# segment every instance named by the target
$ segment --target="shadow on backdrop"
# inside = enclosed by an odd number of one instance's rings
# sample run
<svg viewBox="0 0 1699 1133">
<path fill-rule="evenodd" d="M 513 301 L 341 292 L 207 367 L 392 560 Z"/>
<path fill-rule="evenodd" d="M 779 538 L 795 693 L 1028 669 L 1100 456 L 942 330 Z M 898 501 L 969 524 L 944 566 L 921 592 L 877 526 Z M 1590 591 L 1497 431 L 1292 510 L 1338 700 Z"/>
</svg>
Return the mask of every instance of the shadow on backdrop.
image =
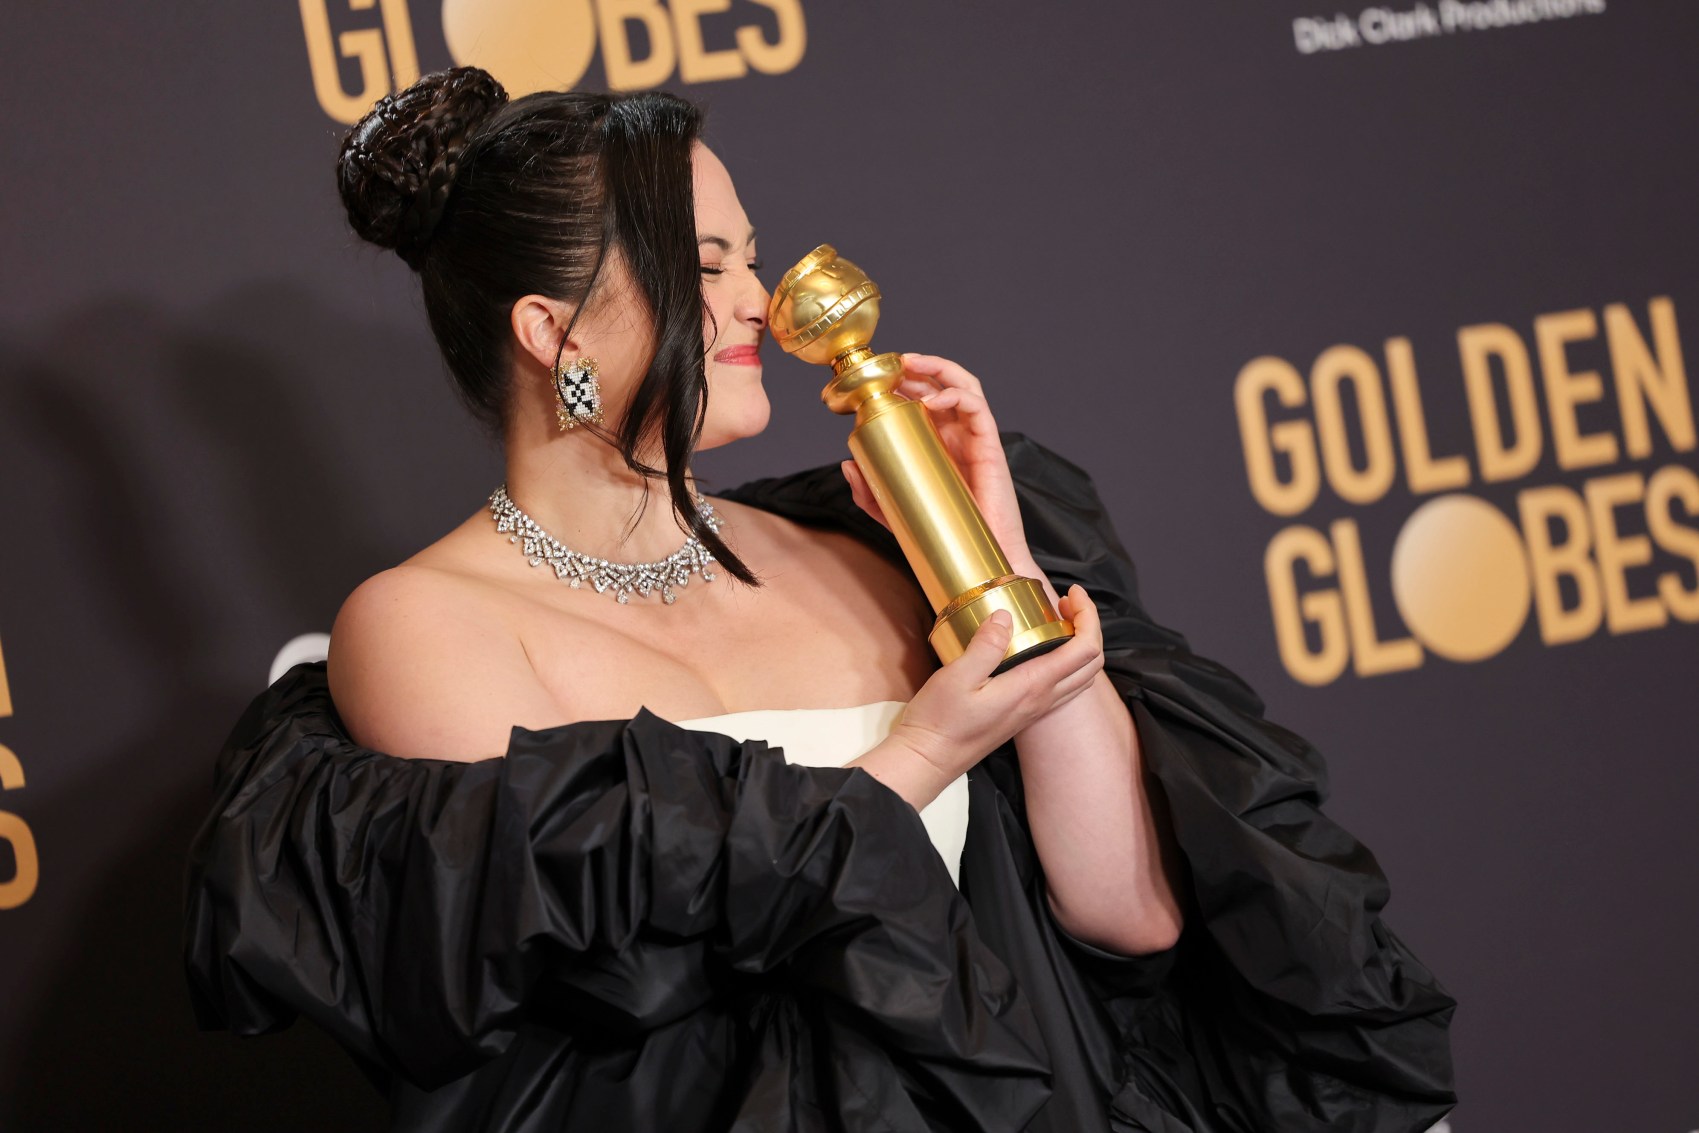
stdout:
<svg viewBox="0 0 1699 1133">
<path fill-rule="evenodd" d="M 212 759 L 241 710 L 264 685 L 269 654 L 231 662 L 230 611 L 241 611 L 243 635 L 282 644 L 292 633 L 327 629 L 340 600 L 362 577 L 397 562 L 465 516 L 449 485 L 481 484 L 490 460 L 451 402 L 427 336 L 392 326 L 355 323 L 295 290 L 258 284 L 189 322 L 135 301 L 97 303 L 43 330 L 37 346 L 6 345 L 0 419 L 29 434 L 28 450 L 50 466 L 18 468 L 24 483 L 51 484 L 76 521 L 32 532 L 31 548 L 53 580 L 75 578 L 73 558 L 101 562 L 104 594 L 75 597 L 111 612 L 98 639 L 66 642 L 29 717 L 74 752 L 78 718 L 103 711 L 99 690 L 72 686 L 66 666 L 92 651 L 151 690 L 145 713 L 118 749 L 83 753 L 54 773 L 72 786 L 30 799 L 28 815 L 44 853 L 43 886 L 61 886 L 51 935 L 65 943 L 34 971 L 13 974 L 28 994 L 8 1005 L 5 1029 L 20 1055 L 0 1069 L 0 1129 L 369 1130 L 385 1125 L 385 1102 L 329 1037 L 305 1020 L 276 1035 L 246 1039 L 196 1029 L 181 963 L 182 887 L 189 843 L 211 802 Z M 89 375 L 61 344 L 89 341 L 89 327 L 102 328 L 101 359 L 126 358 L 124 372 Z M 46 610 L 21 601 L 6 638 L 57 642 Z M 51 869 L 53 844 L 76 845 L 88 864 L 80 877 Z M 346 453 L 350 432 L 379 453 Z"/>
</svg>

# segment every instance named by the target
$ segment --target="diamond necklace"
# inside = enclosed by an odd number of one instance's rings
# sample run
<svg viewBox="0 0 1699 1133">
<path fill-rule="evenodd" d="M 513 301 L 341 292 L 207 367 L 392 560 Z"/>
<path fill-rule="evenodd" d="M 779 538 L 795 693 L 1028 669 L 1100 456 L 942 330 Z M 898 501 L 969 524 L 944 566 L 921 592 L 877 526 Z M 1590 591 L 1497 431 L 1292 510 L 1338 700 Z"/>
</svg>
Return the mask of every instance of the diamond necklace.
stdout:
<svg viewBox="0 0 1699 1133">
<path fill-rule="evenodd" d="M 616 602 L 626 605 L 633 590 L 646 599 L 658 588 L 666 604 L 675 603 L 676 595 L 671 587 L 687 585 L 692 573 L 699 573 L 706 584 L 717 577 L 709 566 L 715 558 L 693 534 L 681 548 L 663 559 L 642 563 L 620 563 L 586 555 L 561 545 L 513 502 L 502 483 L 490 496 L 489 503 L 499 533 L 509 533 L 509 542 L 522 545 L 530 566 L 551 565 L 557 577 L 578 589 L 586 579 L 598 593 L 614 589 Z M 705 497 L 696 497 L 698 513 L 717 534 L 723 521 Z"/>
</svg>

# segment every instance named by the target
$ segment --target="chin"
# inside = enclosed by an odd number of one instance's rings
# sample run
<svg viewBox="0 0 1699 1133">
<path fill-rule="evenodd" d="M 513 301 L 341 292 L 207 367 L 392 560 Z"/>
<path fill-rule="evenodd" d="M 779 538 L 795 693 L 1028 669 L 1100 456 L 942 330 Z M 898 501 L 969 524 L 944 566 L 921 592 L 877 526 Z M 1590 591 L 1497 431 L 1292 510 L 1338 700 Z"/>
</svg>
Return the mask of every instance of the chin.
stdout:
<svg viewBox="0 0 1699 1133">
<path fill-rule="evenodd" d="M 763 393 L 758 391 L 750 396 L 737 399 L 736 404 L 727 404 L 710 399 L 710 407 L 696 448 L 699 452 L 762 433 L 769 422 L 771 411 L 770 402 Z"/>
</svg>

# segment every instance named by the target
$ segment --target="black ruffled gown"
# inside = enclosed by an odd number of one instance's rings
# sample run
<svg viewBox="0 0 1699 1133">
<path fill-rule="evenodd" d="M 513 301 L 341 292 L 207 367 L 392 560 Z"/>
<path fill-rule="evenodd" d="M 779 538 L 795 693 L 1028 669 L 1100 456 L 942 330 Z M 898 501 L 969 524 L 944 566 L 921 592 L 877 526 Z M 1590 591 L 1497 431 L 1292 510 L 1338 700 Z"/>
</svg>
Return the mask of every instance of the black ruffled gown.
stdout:
<svg viewBox="0 0 1699 1133">
<path fill-rule="evenodd" d="M 1145 614 L 1132 565 L 1084 471 L 1020 433 L 1003 434 L 1031 549 L 1059 591 L 1080 581 L 1102 611 L 1107 671 L 1135 719 L 1152 787 L 1161 789 L 1184 864 L 1185 930 L 1168 952 L 1118 957 L 1067 936 L 1051 916 L 1027 823 L 1014 743 L 993 752 L 969 775 L 970 818 L 958 892 L 913 808 L 860 769 L 798 767 L 764 743 L 685 729 L 653 714 L 513 732 L 506 758 L 469 763 L 401 759 L 353 744 L 329 699 L 323 662 L 295 666 L 247 708 L 216 762 L 216 801 L 194 844 L 186 891 L 185 965 L 200 1025 L 259 1035 L 306 1016 L 333 1034 L 391 1100 L 395 1131 L 1044 1131 L 1420 1131 L 1455 1104 L 1448 1029 L 1456 1002 L 1380 918 L 1389 886 L 1370 850 L 1322 813 L 1326 766 L 1313 745 L 1264 718 L 1262 701 L 1244 682 Z M 902 563 L 896 540 L 855 506 L 835 462 L 722 493 L 800 522 L 845 529 Z"/>
</svg>

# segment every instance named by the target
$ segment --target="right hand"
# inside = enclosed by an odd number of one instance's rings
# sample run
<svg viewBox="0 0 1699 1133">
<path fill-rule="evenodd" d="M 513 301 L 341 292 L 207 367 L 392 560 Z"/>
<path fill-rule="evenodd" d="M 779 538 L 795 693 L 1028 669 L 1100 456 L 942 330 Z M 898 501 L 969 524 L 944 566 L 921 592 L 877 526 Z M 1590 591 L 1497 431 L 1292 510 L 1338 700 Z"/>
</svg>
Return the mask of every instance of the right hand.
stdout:
<svg viewBox="0 0 1699 1133">
<path fill-rule="evenodd" d="M 990 675 L 1005 655 L 1012 631 L 1009 613 L 999 610 L 978 628 L 962 655 L 933 673 L 908 703 L 890 736 L 928 761 L 948 783 L 1032 723 L 1089 688 L 1104 663 L 1101 628 L 1095 605 L 1077 583 L 1063 598 L 1059 612 L 1074 623 L 1074 638 L 997 676 Z"/>
</svg>

